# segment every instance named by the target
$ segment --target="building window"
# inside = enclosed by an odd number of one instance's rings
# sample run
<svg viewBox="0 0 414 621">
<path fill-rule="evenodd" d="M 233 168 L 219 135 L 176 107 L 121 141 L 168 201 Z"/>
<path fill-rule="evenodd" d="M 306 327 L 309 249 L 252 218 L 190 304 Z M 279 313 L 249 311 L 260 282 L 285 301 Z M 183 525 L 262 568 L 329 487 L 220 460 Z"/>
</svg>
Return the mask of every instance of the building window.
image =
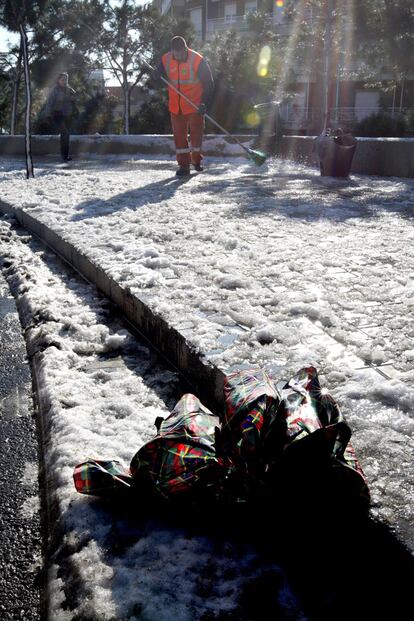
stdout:
<svg viewBox="0 0 414 621">
<path fill-rule="evenodd" d="M 257 11 L 257 1 L 255 0 L 250 0 L 245 2 L 245 14 L 253 13 Z"/>
<path fill-rule="evenodd" d="M 200 6 L 199 8 L 191 9 L 190 12 L 190 19 L 194 27 L 196 33 L 200 38 L 202 34 L 202 9 Z"/>
<path fill-rule="evenodd" d="M 234 21 L 235 18 L 237 14 L 237 5 L 234 1 L 234 3 L 225 3 L 224 12 L 224 16 L 226 21 Z"/>
<path fill-rule="evenodd" d="M 359 121 L 379 111 L 380 103 L 380 93 L 377 91 L 361 90 L 357 90 L 355 96 L 355 118 Z"/>
</svg>

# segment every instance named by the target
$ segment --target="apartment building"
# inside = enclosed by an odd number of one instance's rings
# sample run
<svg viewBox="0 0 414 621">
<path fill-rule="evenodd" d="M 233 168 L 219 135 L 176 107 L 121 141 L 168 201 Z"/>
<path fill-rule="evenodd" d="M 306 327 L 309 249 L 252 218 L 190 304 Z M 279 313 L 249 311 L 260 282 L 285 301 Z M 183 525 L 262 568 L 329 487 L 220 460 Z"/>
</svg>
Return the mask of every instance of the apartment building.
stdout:
<svg viewBox="0 0 414 621">
<path fill-rule="evenodd" d="M 276 2 L 269 0 L 235 0 L 231 1 L 225 0 L 154 0 L 154 4 L 158 7 L 161 13 L 188 17 L 191 21 L 197 34 L 201 41 L 210 40 L 215 33 L 232 29 L 248 36 L 248 29 L 246 17 L 248 13 L 259 11 L 267 12 L 269 19 L 269 26 L 283 26 L 283 12 L 282 7 L 278 7 Z"/>
<path fill-rule="evenodd" d="M 361 61 L 344 54 L 337 64 L 330 84 L 328 97 L 330 113 L 330 124 L 345 127 L 352 127 L 355 123 L 380 110 L 386 110 L 392 116 L 405 115 L 414 124 L 414 72 L 410 79 L 401 80 L 384 64 L 379 64 L 376 79 L 387 84 L 388 88 L 384 91 L 377 88 L 366 88 L 365 82 L 357 77 Z M 178 16 L 186 16 L 191 20 L 201 44 L 212 39 L 216 33 L 232 30 L 239 32 L 241 36 L 249 37 L 248 14 L 259 11 L 267 15 L 269 29 L 283 36 L 289 37 L 292 30 L 292 25 L 285 14 L 283 1 L 273 0 L 153 0 L 162 14 L 168 13 Z M 295 80 L 294 93 L 282 109 L 286 130 L 291 133 L 315 133 L 320 129 L 322 100 L 320 80 L 311 67 L 295 62 L 294 57 L 290 63 L 290 68 Z M 310 8 L 303 17 L 308 21 L 318 18 Z"/>
</svg>

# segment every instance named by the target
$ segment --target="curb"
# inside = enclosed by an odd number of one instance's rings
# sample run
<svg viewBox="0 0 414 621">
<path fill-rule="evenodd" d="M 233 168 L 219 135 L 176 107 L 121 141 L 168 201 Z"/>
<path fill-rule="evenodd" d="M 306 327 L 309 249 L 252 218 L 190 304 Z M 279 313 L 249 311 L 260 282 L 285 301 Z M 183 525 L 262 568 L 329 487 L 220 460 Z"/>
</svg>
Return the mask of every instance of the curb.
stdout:
<svg viewBox="0 0 414 621">
<path fill-rule="evenodd" d="M 153 312 L 144 300 L 132 294 L 128 287 L 122 287 L 84 254 L 59 235 L 21 209 L 0 201 L 0 212 L 14 217 L 20 225 L 35 236 L 90 283 L 92 284 L 117 306 L 142 337 L 172 366 L 177 369 L 207 407 L 220 414 L 223 408 L 223 386 L 225 373 L 209 361 L 176 330 L 159 315 Z"/>
<path fill-rule="evenodd" d="M 70 136 L 70 151 L 72 155 L 81 156 L 99 155 L 103 156 L 120 155 L 164 155 L 175 156 L 175 148 L 173 135 L 151 135 L 147 134 L 125 135 L 75 135 Z M 243 155 L 243 151 L 237 143 L 236 139 L 248 147 L 257 136 L 250 134 L 235 134 L 233 138 L 223 134 L 204 134 L 203 139 L 203 155 L 217 157 L 239 157 Z M 52 155 L 57 156 L 60 152 L 59 135 L 32 135 L 32 156 Z M 25 152 L 24 135 L 0 135 L 0 156 L 24 156 Z"/>
</svg>

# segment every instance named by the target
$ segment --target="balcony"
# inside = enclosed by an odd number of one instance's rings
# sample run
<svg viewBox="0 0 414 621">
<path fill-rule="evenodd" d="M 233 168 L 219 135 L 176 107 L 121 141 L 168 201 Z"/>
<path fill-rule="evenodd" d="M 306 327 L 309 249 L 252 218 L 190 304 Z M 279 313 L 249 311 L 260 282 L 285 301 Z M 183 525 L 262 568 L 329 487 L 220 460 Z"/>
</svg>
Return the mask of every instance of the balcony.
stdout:
<svg viewBox="0 0 414 621">
<path fill-rule="evenodd" d="M 249 33 L 248 20 L 248 15 L 239 16 L 235 15 L 231 15 L 221 18 L 207 19 L 206 38 L 211 39 L 215 33 L 226 32 L 224 31 L 234 30 L 240 33 Z M 288 35 L 292 26 L 288 23 L 280 23 L 276 15 L 269 14 L 266 20 L 269 28 L 280 34 Z"/>
<path fill-rule="evenodd" d="M 246 16 L 236 16 L 231 15 L 223 18 L 207 19 L 207 38 L 211 38 L 211 36 L 217 32 L 222 32 L 230 30 L 236 30 L 239 32 L 244 32 L 248 31 L 248 27 L 247 23 Z"/>
</svg>

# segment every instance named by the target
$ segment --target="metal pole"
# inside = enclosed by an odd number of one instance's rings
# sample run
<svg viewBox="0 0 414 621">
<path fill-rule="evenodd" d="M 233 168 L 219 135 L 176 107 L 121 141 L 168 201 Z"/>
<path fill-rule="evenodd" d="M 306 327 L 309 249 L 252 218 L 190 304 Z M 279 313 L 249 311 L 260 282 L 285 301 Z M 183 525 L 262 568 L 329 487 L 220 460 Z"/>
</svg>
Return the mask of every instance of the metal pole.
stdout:
<svg viewBox="0 0 414 621">
<path fill-rule="evenodd" d="M 340 68 L 338 64 L 337 73 L 336 87 L 335 108 L 335 123 L 337 127 L 339 123 L 339 114 L 340 84 L 340 73 L 339 75 Z"/>
<path fill-rule="evenodd" d="M 309 130 L 309 104 L 310 84 L 310 73 L 308 72 L 306 85 L 305 98 L 305 105 L 306 125 L 306 133 L 308 136 Z"/>
<path fill-rule="evenodd" d="M 204 38 L 205 42 L 207 40 L 208 24 L 208 1 L 210 0 L 205 0 L 205 19 L 204 34 Z"/>
<path fill-rule="evenodd" d="M 341 75 L 344 64 L 344 57 L 345 21 L 342 15 L 341 21 L 341 25 L 339 37 L 339 47 L 337 67 L 336 76 L 336 92 L 335 111 L 336 109 L 335 118 L 336 128 L 338 128 L 340 121 L 340 115 Z"/>
<path fill-rule="evenodd" d="M 394 81 L 393 95 L 392 104 L 392 112 L 391 114 L 393 119 L 394 117 L 395 108 L 396 90 L 396 81 Z"/>
<path fill-rule="evenodd" d="M 324 41 L 324 103 L 323 126 L 322 133 L 326 132 L 329 118 L 329 91 L 331 67 L 331 52 L 332 30 L 333 13 L 335 0 L 327 0 L 327 8 Z"/>
<path fill-rule="evenodd" d="M 402 110 L 403 98 L 404 93 L 404 89 L 405 81 L 403 77 L 401 79 L 401 85 L 400 100 L 399 111 L 401 114 Z"/>
</svg>

